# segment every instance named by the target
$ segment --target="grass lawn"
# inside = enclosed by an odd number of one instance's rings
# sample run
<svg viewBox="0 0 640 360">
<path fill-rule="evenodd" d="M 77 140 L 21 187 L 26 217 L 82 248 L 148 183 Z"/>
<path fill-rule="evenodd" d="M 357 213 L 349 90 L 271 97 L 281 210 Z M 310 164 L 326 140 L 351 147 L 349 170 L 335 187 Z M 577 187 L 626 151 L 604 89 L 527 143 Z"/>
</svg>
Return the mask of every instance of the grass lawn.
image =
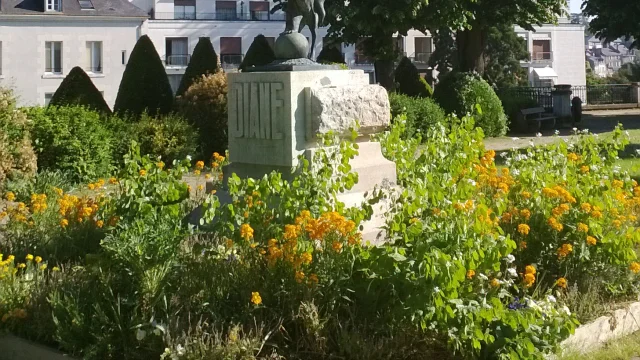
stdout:
<svg viewBox="0 0 640 360">
<path fill-rule="evenodd" d="M 604 347 L 596 351 L 586 354 L 567 354 L 559 358 L 558 360 L 632 360 L 640 359 L 640 331 L 634 334 L 609 343 Z"/>
</svg>

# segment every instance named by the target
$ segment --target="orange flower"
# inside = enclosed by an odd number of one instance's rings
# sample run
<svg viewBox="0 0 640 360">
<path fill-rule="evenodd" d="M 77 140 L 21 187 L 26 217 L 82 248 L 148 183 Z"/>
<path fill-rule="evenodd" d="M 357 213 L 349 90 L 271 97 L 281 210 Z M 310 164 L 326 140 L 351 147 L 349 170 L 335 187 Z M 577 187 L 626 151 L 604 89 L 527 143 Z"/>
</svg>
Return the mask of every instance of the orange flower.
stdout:
<svg viewBox="0 0 640 360">
<path fill-rule="evenodd" d="M 527 242 L 523 241 L 522 240 L 519 244 L 519 248 L 522 249 L 526 249 L 527 247 Z"/>
<path fill-rule="evenodd" d="M 500 285 L 500 283 L 498 279 L 494 278 L 493 278 L 490 283 L 491 286 L 495 288 L 499 287 Z"/>
<path fill-rule="evenodd" d="M 139 172 L 139 175 L 142 177 L 146 176 L 147 173 L 145 169 L 141 169 Z"/>
<path fill-rule="evenodd" d="M 590 169 L 590 167 L 586 165 L 584 165 L 580 167 L 580 171 L 583 173 L 589 173 Z"/>
<path fill-rule="evenodd" d="M 536 279 L 534 274 L 530 273 L 528 273 L 524 275 L 524 283 L 527 288 L 531 287 L 534 284 Z"/>
<path fill-rule="evenodd" d="M 195 165 L 196 169 L 202 170 L 204 167 L 204 162 L 202 161 L 197 161 Z"/>
<path fill-rule="evenodd" d="M 636 262 L 632 262 L 630 265 L 629 269 L 635 274 L 639 273 L 640 271 L 640 263 Z"/>
<path fill-rule="evenodd" d="M 573 250 L 573 248 L 571 244 L 563 244 L 557 251 L 559 258 L 564 258 L 568 256 Z"/>
<path fill-rule="evenodd" d="M 304 280 L 305 276 L 304 272 L 300 271 L 296 271 L 295 276 L 295 281 L 298 283 L 302 283 Z"/>
<path fill-rule="evenodd" d="M 587 244 L 592 246 L 596 245 L 597 241 L 597 239 L 595 237 L 591 236 L 587 236 L 586 240 Z"/>
<path fill-rule="evenodd" d="M 556 285 L 561 288 L 567 288 L 567 281 L 563 276 L 556 281 Z"/>
<path fill-rule="evenodd" d="M 262 299 L 259 293 L 260 292 L 252 292 L 251 298 L 251 302 L 255 305 L 259 305 L 262 303 Z"/>
<path fill-rule="evenodd" d="M 568 160 L 575 162 L 576 161 L 580 158 L 579 157 L 577 154 L 573 153 L 569 153 L 567 156 Z"/>
<path fill-rule="evenodd" d="M 519 224 L 517 228 L 518 232 L 523 235 L 525 235 L 525 236 L 529 234 L 530 228 L 527 224 Z"/>
<path fill-rule="evenodd" d="M 589 229 L 589 228 L 586 224 L 582 223 L 578 223 L 577 227 L 577 231 L 580 232 L 587 233 Z"/>
<path fill-rule="evenodd" d="M 530 265 L 527 265 L 525 268 L 525 274 L 531 274 L 535 275 L 537 272 L 534 266 Z"/>
<path fill-rule="evenodd" d="M 470 269 L 469 271 L 468 269 L 466 276 L 468 279 L 472 279 L 476 274 L 476 272 L 474 270 Z"/>
</svg>

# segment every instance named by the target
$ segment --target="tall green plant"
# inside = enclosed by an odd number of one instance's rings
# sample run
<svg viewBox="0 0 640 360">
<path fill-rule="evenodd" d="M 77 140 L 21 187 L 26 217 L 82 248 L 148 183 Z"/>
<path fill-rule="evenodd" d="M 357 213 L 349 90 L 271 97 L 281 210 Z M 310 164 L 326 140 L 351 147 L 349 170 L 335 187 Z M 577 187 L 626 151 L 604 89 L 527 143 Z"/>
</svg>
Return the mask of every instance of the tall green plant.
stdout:
<svg viewBox="0 0 640 360">
<path fill-rule="evenodd" d="M 413 97 L 428 97 L 432 95 L 430 86 L 426 82 L 420 75 L 417 69 L 410 59 L 403 57 L 395 71 L 395 80 L 397 84 L 396 92 Z"/>
<path fill-rule="evenodd" d="M 110 114 L 111 110 L 104 99 L 102 94 L 100 93 L 84 70 L 76 65 L 69 73 L 62 82 L 54 94 L 48 106 L 75 106 L 73 105 L 85 106 L 90 109 L 106 114 Z"/>
<path fill-rule="evenodd" d="M 195 47 L 189 63 L 181 80 L 180 84 L 176 93 L 176 97 L 182 96 L 192 84 L 204 75 L 216 73 L 219 69 L 218 64 L 219 60 L 214 48 L 209 37 L 201 37 Z"/>
<path fill-rule="evenodd" d="M 243 71 L 250 67 L 255 66 L 260 66 L 269 64 L 275 60 L 275 55 L 273 50 L 271 46 L 267 41 L 264 35 L 260 34 L 254 38 L 254 40 L 248 50 L 239 68 L 242 72 Z"/>
</svg>

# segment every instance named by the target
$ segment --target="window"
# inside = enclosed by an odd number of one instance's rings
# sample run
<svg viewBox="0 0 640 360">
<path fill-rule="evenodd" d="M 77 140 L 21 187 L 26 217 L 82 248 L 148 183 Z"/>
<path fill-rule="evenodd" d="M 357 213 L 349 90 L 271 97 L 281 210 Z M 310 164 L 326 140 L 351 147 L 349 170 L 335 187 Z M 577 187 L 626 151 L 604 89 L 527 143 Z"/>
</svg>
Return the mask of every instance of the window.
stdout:
<svg viewBox="0 0 640 360">
<path fill-rule="evenodd" d="M 44 98 L 44 106 L 48 106 L 54 94 L 55 93 L 45 93 Z"/>
<path fill-rule="evenodd" d="M 550 40 L 546 39 L 541 40 L 533 40 L 533 49 L 531 58 L 534 61 L 551 60 L 552 52 L 551 54 Z"/>
<path fill-rule="evenodd" d="M 191 20 L 196 19 L 196 4 L 195 0 L 174 0 L 174 19 L 186 19 Z"/>
<path fill-rule="evenodd" d="M 221 62 L 224 68 L 237 68 L 241 63 L 243 58 L 242 51 L 242 38 L 238 37 L 220 37 L 220 46 Z"/>
<path fill-rule="evenodd" d="M 166 38 L 166 57 L 165 61 L 166 65 L 175 66 L 187 66 L 189 62 L 188 45 L 188 38 L 184 37 L 178 38 Z"/>
<path fill-rule="evenodd" d="M 237 20 L 237 14 L 236 1 L 216 1 L 216 20 Z"/>
<path fill-rule="evenodd" d="M 80 7 L 83 10 L 90 10 L 94 9 L 94 7 L 91 1 L 92 0 L 78 0 Z"/>
<path fill-rule="evenodd" d="M 122 65 L 126 65 L 126 50 L 122 50 L 121 53 L 121 59 Z"/>
<path fill-rule="evenodd" d="M 49 73 L 60 74 L 62 73 L 62 42 L 45 42 L 45 72 Z"/>
<path fill-rule="evenodd" d="M 432 39 L 429 37 L 416 37 L 414 40 L 415 50 L 414 61 L 418 63 L 422 63 L 427 64 L 432 52 Z"/>
<path fill-rule="evenodd" d="M 86 43 L 87 51 L 87 70 L 94 73 L 103 73 L 102 60 L 102 42 L 98 41 L 90 41 Z"/>
<path fill-rule="evenodd" d="M 251 20 L 269 20 L 270 15 L 269 10 L 269 1 L 250 1 L 250 10 Z"/>
<path fill-rule="evenodd" d="M 46 10 L 49 11 L 61 11 L 61 0 L 46 0 Z"/>
</svg>

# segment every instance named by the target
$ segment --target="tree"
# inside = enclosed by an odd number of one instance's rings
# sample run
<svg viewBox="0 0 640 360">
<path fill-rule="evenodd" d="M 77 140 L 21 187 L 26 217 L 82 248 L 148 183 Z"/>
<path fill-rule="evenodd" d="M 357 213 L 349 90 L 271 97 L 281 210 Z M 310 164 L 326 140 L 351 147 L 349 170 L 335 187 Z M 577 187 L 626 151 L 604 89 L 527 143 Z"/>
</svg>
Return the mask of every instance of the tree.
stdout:
<svg viewBox="0 0 640 360">
<path fill-rule="evenodd" d="M 482 0 L 462 2 L 458 0 L 430 0 L 426 12 L 433 15 L 428 17 L 429 22 L 424 25 L 433 30 L 444 28 L 452 28 L 456 30 L 455 39 L 457 50 L 457 65 L 462 72 L 475 71 L 483 75 L 485 68 L 485 61 L 484 52 L 487 48 L 487 44 L 490 28 L 501 25 L 516 24 L 527 30 L 534 30 L 532 25 L 540 25 L 544 23 L 553 23 L 557 21 L 557 17 L 565 14 L 566 0 Z"/>
<path fill-rule="evenodd" d="M 145 111 L 151 115 L 168 113 L 172 110 L 173 93 L 161 60 L 152 42 L 146 34 L 137 41 L 124 72 L 113 111 L 120 114 L 127 113 L 138 118 Z"/>
<path fill-rule="evenodd" d="M 260 34 L 254 38 L 254 40 L 250 46 L 239 68 L 242 72 L 243 71 L 250 67 L 255 66 L 261 66 L 269 64 L 275 60 L 275 55 L 273 50 L 271 46 L 264 35 Z"/>
<path fill-rule="evenodd" d="M 66 106 L 81 105 L 101 113 L 110 114 L 111 110 L 105 101 L 102 95 L 95 86 L 92 81 L 83 69 L 76 66 L 69 73 L 62 82 L 54 94 L 48 106 Z"/>
<path fill-rule="evenodd" d="M 410 29 L 424 30 L 425 26 L 433 16 L 425 12 L 426 8 L 424 0 L 391 1 L 387 0 L 365 0 L 346 2 L 342 0 L 326 0 L 325 5 L 327 14 L 326 19 L 329 26 L 328 35 L 337 42 L 342 42 L 348 44 L 360 44 L 365 55 L 374 59 L 376 76 L 380 84 L 388 89 L 392 89 L 394 85 L 393 77 L 394 63 L 400 54 L 393 37 L 396 32 L 405 37 Z"/>
<path fill-rule="evenodd" d="M 432 94 L 426 89 L 428 85 L 425 80 L 421 78 L 417 68 L 415 66 L 407 57 L 403 57 L 398 66 L 395 72 L 395 81 L 397 85 L 396 89 L 398 93 L 414 97 L 428 97 Z"/>
<path fill-rule="evenodd" d="M 487 29 L 487 39 L 482 61 L 485 69 L 483 77 L 489 84 L 498 88 L 519 85 L 526 85 L 528 78 L 526 70 L 520 66 L 520 61 L 529 60 L 529 54 L 527 50 L 526 41 L 516 34 L 512 25 L 500 24 Z M 440 77 L 444 77 L 451 70 L 465 72 L 459 65 L 458 51 L 453 32 L 448 29 L 442 29 L 435 32 L 435 51 L 430 60 L 430 65 L 437 68 L 440 73 Z"/>
<path fill-rule="evenodd" d="M 323 48 L 317 57 L 316 62 L 323 64 L 334 64 L 338 63 L 342 64 L 346 63 L 344 57 L 341 51 L 337 47 L 333 46 L 329 46 Z"/>
<path fill-rule="evenodd" d="M 640 2 L 636 1 L 622 0 L 584 0 L 582 7 L 583 12 L 586 16 L 593 17 L 590 22 L 590 30 L 599 38 L 609 42 L 617 39 L 623 37 L 627 40 L 632 37 L 636 39 L 633 45 L 636 46 L 639 44 L 637 39 L 640 39 L 640 10 Z"/>
<path fill-rule="evenodd" d="M 219 68 L 218 65 L 218 57 L 210 40 L 208 37 L 201 37 L 195 47 L 189 63 L 182 78 L 175 96 L 180 96 L 198 79 L 203 75 L 215 73 Z"/>
</svg>

